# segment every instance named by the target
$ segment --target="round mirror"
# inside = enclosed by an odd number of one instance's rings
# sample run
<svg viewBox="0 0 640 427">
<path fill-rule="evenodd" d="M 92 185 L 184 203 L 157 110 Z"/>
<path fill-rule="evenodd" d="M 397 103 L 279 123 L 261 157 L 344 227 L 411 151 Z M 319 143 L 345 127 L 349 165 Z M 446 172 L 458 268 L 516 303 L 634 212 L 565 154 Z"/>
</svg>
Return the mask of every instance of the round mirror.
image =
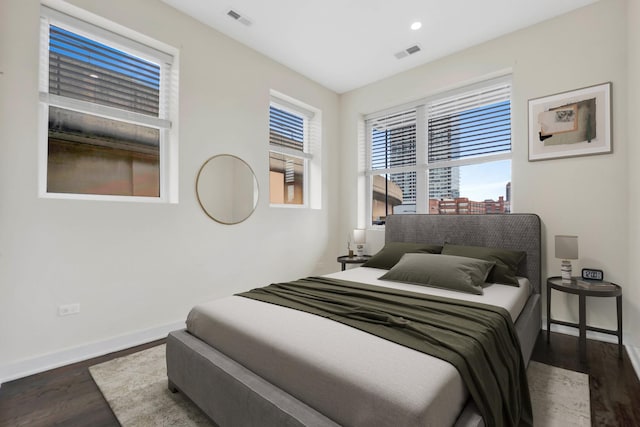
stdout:
<svg viewBox="0 0 640 427">
<path fill-rule="evenodd" d="M 207 215 L 217 222 L 224 224 L 237 224 L 248 218 L 253 212 L 257 204 L 259 191 L 256 177 L 249 165 L 241 159 L 232 155 L 217 155 L 207 160 L 199 170 L 196 182 L 196 192 L 199 203 Z"/>
</svg>

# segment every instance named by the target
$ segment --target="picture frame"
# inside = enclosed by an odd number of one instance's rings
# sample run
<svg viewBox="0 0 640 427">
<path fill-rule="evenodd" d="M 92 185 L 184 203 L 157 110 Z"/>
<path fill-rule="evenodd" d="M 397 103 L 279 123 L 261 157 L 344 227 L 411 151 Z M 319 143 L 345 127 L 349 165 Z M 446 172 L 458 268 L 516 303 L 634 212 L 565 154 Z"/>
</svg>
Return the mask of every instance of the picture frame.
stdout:
<svg viewBox="0 0 640 427">
<path fill-rule="evenodd" d="M 556 94 L 528 100 L 529 144 L 529 161 L 533 161 L 599 154 L 612 153 L 611 134 L 611 82 L 605 83 Z"/>
</svg>

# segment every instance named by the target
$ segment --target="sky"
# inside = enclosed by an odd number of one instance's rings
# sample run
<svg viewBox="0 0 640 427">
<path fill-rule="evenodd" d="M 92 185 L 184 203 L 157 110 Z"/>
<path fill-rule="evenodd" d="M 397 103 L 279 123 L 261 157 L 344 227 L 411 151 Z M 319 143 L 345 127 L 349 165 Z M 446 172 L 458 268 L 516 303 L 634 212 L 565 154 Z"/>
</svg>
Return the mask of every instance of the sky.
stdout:
<svg viewBox="0 0 640 427">
<path fill-rule="evenodd" d="M 490 199 L 497 200 L 499 196 L 506 196 L 506 184 L 511 181 L 511 160 L 502 160 L 504 161 L 493 162 L 482 164 L 465 166 L 460 168 L 460 197 L 467 197 L 471 200 L 476 201 L 482 201 L 486 199 Z"/>
</svg>

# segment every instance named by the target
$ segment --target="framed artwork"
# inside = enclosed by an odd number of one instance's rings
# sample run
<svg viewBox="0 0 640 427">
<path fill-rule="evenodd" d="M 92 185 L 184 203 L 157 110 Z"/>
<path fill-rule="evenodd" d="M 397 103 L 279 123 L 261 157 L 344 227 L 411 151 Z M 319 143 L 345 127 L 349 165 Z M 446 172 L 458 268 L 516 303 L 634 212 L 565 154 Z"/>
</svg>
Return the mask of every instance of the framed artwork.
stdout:
<svg viewBox="0 0 640 427">
<path fill-rule="evenodd" d="M 529 161 L 533 161 L 578 156 L 608 153 L 612 152 L 611 143 L 611 82 L 534 99 L 528 100 L 529 134 Z"/>
</svg>

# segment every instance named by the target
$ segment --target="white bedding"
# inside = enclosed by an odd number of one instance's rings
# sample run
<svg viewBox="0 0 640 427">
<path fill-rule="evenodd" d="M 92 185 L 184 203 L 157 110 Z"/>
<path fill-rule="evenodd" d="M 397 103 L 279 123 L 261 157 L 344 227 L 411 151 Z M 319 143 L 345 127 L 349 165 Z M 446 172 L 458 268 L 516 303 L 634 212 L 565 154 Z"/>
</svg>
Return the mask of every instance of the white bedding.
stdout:
<svg viewBox="0 0 640 427">
<path fill-rule="evenodd" d="M 384 286 L 397 289 L 420 293 L 426 293 L 433 295 L 495 305 L 507 309 L 511 315 L 512 320 L 515 322 L 518 316 L 524 307 L 532 291 L 530 282 L 527 278 L 521 277 L 518 278 L 520 287 L 500 285 L 492 285 L 483 289 L 483 295 L 477 295 L 454 291 L 397 282 L 379 280 L 377 279 L 388 271 L 386 270 L 362 267 L 349 269 L 344 271 L 326 275 L 326 277 L 330 277 L 380 286 Z"/>
<path fill-rule="evenodd" d="M 349 426 L 451 426 L 466 403 L 468 393 L 456 369 L 446 362 L 339 323 L 307 313 L 241 297 L 231 296 L 194 307 L 187 318 L 187 328 L 193 334 L 270 382 L 342 425 Z M 378 280 L 385 270 L 360 267 L 329 275 L 330 277 L 498 305 L 507 309 L 515 320 L 531 292 L 528 280 L 522 278 L 520 288 L 501 285 L 489 285 L 481 296 Z"/>
</svg>

